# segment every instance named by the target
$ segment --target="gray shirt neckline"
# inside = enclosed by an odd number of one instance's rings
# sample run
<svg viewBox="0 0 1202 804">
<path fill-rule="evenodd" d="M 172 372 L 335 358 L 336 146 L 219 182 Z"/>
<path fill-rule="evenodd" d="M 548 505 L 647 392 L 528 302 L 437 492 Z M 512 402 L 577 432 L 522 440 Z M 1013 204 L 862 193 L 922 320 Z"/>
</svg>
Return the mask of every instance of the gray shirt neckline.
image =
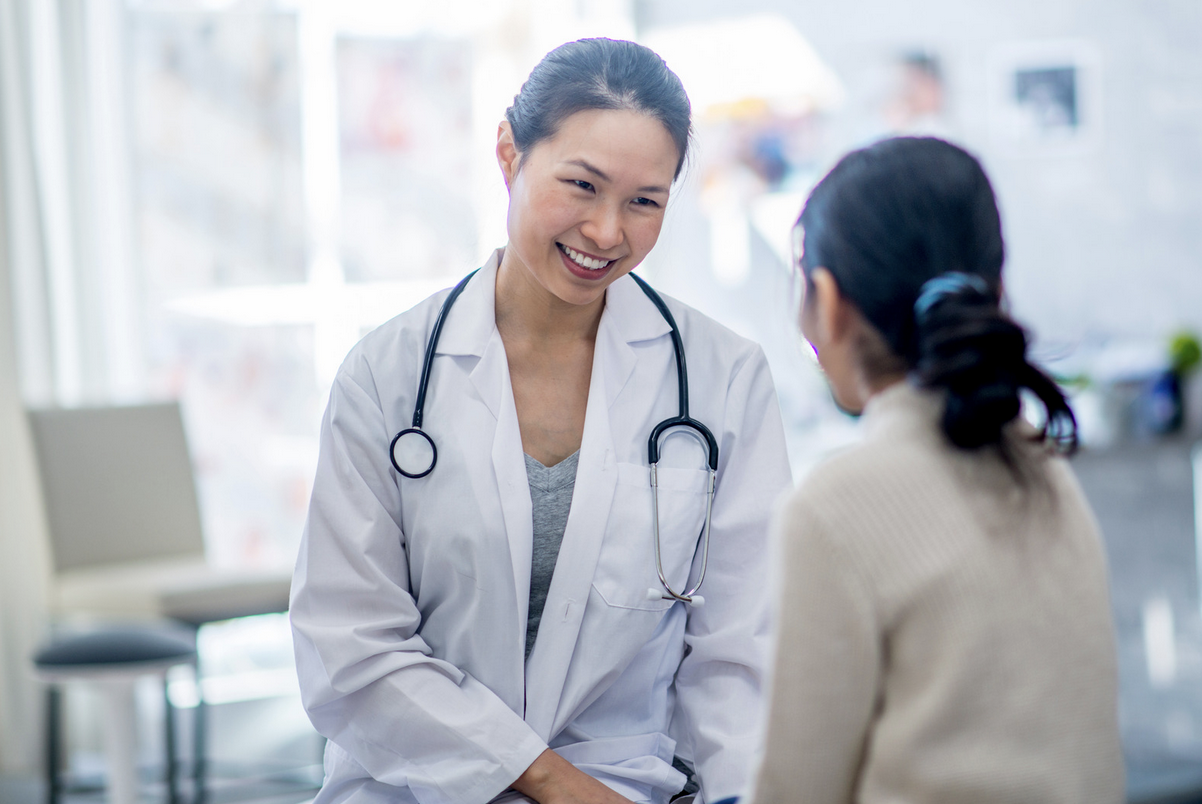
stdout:
<svg viewBox="0 0 1202 804">
<path fill-rule="evenodd" d="M 550 468 L 530 456 L 524 455 L 532 506 L 532 544 L 531 571 L 525 654 L 527 660 L 534 646 L 567 522 L 573 494 L 579 456 L 579 450 Z"/>
</svg>

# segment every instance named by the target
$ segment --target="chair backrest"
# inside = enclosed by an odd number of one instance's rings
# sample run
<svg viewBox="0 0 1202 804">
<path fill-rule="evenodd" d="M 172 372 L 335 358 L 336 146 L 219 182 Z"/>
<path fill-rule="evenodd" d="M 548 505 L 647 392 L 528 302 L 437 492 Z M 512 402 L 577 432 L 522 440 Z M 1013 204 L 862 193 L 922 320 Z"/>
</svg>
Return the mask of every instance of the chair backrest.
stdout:
<svg viewBox="0 0 1202 804">
<path fill-rule="evenodd" d="M 61 571 L 151 559 L 204 557 L 204 545 L 193 473 L 178 404 L 173 402 L 132 406 L 40 409 L 29 412 L 45 499 L 56 570 Z"/>
</svg>

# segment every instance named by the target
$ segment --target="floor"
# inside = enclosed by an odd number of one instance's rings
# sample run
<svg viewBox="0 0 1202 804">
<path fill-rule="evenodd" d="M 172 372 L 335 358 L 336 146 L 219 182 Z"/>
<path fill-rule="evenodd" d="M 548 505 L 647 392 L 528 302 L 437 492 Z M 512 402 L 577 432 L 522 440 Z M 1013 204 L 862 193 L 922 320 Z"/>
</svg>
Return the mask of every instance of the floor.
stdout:
<svg viewBox="0 0 1202 804">
<path fill-rule="evenodd" d="M 1118 642 L 1121 686 L 1120 715 L 1127 763 L 1130 800 L 1136 802 L 1202 802 L 1202 621 L 1195 543 L 1191 441 L 1167 440 L 1149 443 L 1133 443 L 1076 456 L 1073 465 L 1100 521 L 1108 551 L 1112 578 L 1112 598 Z"/>
</svg>

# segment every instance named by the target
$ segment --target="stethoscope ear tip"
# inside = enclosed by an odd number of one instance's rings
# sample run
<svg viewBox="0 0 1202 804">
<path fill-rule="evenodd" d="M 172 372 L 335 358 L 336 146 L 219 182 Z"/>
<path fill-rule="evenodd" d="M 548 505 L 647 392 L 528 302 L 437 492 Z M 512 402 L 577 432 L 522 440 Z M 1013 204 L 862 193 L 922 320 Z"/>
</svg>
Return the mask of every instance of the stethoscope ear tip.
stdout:
<svg viewBox="0 0 1202 804">
<path fill-rule="evenodd" d="M 662 599 L 665 597 L 660 589 L 653 588 L 648 588 L 646 594 L 646 599 L 649 601 L 653 601 Z"/>
<path fill-rule="evenodd" d="M 692 595 L 688 602 L 690 606 L 695 607 L 700 607 L 704 606 L 705 602 L 705 597 L 698 595 Z"/>
</svg>

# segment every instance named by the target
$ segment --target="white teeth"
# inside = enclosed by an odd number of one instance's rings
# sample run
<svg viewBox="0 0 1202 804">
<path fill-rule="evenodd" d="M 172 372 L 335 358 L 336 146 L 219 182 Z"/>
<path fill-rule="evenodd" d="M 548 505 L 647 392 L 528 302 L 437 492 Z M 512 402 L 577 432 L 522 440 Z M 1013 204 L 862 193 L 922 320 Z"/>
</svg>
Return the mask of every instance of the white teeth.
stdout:
<svg viewBox="0 0 1202 804">
<path fill-rule="evenodd" d="M 599 270 L 609 265 L 613 261 L 607 260 L 600 260 L 589 258 L 562 244 L 557 244 L 574 262 L 580 266 L 589 270 Z"/>
</svg>

